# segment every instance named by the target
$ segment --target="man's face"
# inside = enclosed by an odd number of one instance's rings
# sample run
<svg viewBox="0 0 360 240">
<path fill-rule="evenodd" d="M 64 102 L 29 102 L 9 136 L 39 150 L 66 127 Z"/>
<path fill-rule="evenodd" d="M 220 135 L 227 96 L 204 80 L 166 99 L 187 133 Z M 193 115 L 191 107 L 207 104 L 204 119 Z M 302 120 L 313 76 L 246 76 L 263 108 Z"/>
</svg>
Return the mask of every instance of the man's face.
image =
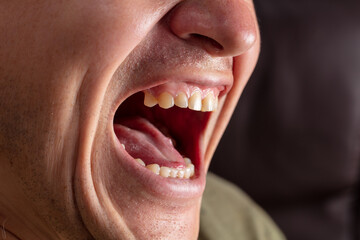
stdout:
<svg viewBox="0 0 360 240">
<path fill-rule="evenodd" d="M 35 0 L 26 1 L 13 0 L 0 2 L 0 135 L 0 219 L 6 219 L 8 229 L 23 239 L 197 239 L 200 203 L 210 159 L 241 93 L 254 67 L 259 52 L 259 38 L 252 2 L 241 0 Z"/>
</svg>

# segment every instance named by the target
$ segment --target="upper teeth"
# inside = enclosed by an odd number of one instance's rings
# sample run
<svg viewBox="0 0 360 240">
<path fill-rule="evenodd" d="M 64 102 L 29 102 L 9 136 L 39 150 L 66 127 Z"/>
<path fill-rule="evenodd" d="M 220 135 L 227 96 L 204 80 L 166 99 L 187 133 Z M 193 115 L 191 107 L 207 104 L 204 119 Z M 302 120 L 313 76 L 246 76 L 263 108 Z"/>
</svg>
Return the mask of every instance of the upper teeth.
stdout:
<svg viewBox="0 0 360 240">
<path fill-rule="evenodd" d="M 144 104 L 145 106 L 152 107 L 158 104 L 162 108 L 167 109 L 172 107 L 175 105 L 182 108 L 188 108 L 197 111 L 204 111 L 202 112 L 212 111 L 216 110 L 218 102 L 218 97 L 211 92 L 209 93 L 202 99 L 202 95 L 200 91 L 194 91 L 189 98 L 184 92 L 179 92 L 175 97 L 168 92 L 162 92 L 157 98 L 147 91 L 145 91 Z"/>
</svg>

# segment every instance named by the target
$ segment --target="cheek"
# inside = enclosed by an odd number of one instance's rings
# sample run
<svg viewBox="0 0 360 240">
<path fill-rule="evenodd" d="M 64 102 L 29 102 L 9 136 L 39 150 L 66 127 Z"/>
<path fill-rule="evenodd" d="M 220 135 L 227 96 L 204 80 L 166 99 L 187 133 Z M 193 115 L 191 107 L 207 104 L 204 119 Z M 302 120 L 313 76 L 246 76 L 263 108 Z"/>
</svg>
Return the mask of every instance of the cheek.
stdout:
<svg viewBox="0 0 360 240">
<path fill-rule="evenodd" d="M 8 114 L 1 116 L 1 137 L 6 142 L 12 141 L 14 154 L 21 146 L 24 152 L 40 155 L 40 150 L 44 155 L 55 154 L 62 149 L 63 144 L 62 140 L 67 134 L 68 129 L 72 129 L 72 134 L 76 136 L 76 117 L 79 93 L 92 95 L 81 90 L 85 73 L 90 69 L 93 75 L 92 82 L 105 85 L 109 79 L 97 77 L 99 72 L 105 75 L 112 72 L 122 61 L 135 46 L 168 7 L 162 6 L 157 11 L 153 11 L 154 6 L 159 6 L 162 1 L 150 1 L 146 0 L 127 1 L 93 0 L 89 1 L 53 1 L 46 5 L 39 3 L 25 4 L 20 6 L 17 11 L 6 16 L 0 16 L 0 27 L 6 37 L 4 43 L 6 48 L 0 48 L 0 64 L 6 71 L 0 68 L 1 103 L 2 111 Z M 51 153 L 46 153 L 43 146 L 52 141 L 54 145 L 49 148 Z M 92 85 L 90 81 L 83 85 Z M 165 6 L 172 7 L 167 2 Z M 10 5 L 9 9 L 16 8 Z"/>
<path fill-rule="evenodd" d="M 158 0 L 138 0 L 128 1 L 106 0 L 99 1 L 97 0 L 89 0 L 84 5 L 84 1 L 74 2 L 67 14 L 60 22 L 69 22 L 66 27 L 72 35 L 73 42 L 72 46 L 77 46 L 77 49 L 82 49 L 82 52 L 87 55 L 86 58 L 89 62 L 88 63 L 92 69 L 104 70 L 104 68 L 110 68 L 113 70 L 120 65 L 125 58 L 139 43 L 168 10 L 172 8 L 178 1 L 172 0 L 168 1 Z M 67 19 L 71 19 L 70 23 Z"/>
</svg>

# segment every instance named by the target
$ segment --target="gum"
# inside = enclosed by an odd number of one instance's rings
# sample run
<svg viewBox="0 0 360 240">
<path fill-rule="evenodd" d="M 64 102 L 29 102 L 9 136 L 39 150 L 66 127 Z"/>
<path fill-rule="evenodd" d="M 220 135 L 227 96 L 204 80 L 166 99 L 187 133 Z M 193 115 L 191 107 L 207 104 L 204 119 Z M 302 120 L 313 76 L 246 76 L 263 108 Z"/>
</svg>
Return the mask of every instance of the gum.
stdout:
<svg viewBox="0 0 360 240">
<path fill-rule="evenodd" d="M 220 92 L 225 88 L 223 87 L 210 87 L 198 86 L 181 82 L 180 83 L 176 82 L 172 82 L 164 84 L 145 90 L 157 98 L 160 94 L 164 92 L 168 92 L 174 97 L 175 97 L 181 92 L 185 93 L 188 98 L 190 98 L 193 93 L 197 91 L 201 93 L 202 99 L 203 99 L 210 93 L 211 93 L 216 97 L 218 97 Z"/>
</svg>

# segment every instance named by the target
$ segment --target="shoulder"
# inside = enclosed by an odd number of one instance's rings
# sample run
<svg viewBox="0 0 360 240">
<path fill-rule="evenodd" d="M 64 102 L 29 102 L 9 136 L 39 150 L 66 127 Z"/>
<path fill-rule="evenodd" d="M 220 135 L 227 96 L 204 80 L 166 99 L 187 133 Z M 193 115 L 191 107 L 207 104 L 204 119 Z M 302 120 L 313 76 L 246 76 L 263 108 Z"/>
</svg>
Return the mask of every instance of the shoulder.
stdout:
<svg viewBox="0 0 360 240">
<path fill-rule="evenodd" d="M 213 174 L 209 173 L 207 179 L 207 183 L 203 198 L 200 219 L 200 229 L 199 240 L 233 240 L 237 239 L 248 240 L 284 240 L 285 238 L 278 228 L 268 215 L 241 190 L 233 184 Z"/>
</svg>

